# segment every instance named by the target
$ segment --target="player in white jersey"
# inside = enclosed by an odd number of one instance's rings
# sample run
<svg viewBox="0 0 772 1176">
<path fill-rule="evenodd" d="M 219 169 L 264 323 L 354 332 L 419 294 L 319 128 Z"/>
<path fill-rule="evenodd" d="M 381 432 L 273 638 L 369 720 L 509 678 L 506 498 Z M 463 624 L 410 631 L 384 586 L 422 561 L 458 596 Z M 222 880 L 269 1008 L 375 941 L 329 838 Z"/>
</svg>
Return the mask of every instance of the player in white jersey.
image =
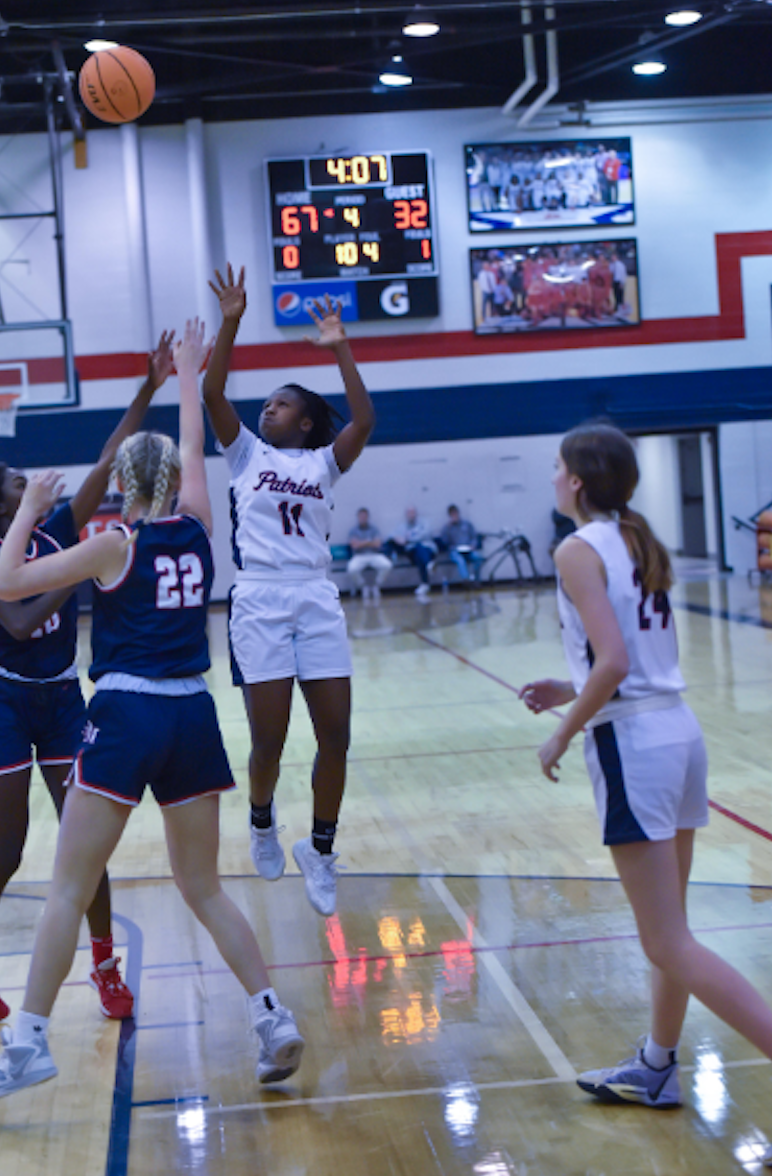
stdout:
<svg viewBox="0 0 772 1176">
<path fill-rule="evenodd" d="M 292 854 L 305 877 L 307 898 L 321 915 L 332 915 L 336 902 L 336 871 L 333 845 L 345 783 L 351 707 L 351 666 L 345 620 L 337 588 L 327 576 L 333 485 L 360 455 L 376 423 L 372 403 L 357 370 L 338 310 L 328 297 L 311 312 L 320 334 L 313 342 L 333 353 L 341 372 L 351 419 L 337 434 L 332 410 L 323 398 L 295 384 L 284 385 L 267 397 L 260 416 L 259 437 L 245 427 L 224 393 L 231 351 L 246 304 L 243 268 L 237 282 L 229 265 L 226 278 L 211 284 L 220 301 L 223 319 L 204 381 L 204 399 L 219 445 L 229 463 L 236 580 L 231 597 L 230 635 L 234 683 L 242 687 L 252 740 L 249 768 L 251 791 L 251 856 L 257 872 L 263 879 L 276 880 L 284 873 L 285 855 L 278 839 L 274 795 L 289 722 L 294 681 L 299 681 L 318 741 L 313 771 L 313 824 L 311 836 L 295 843 Z"/>
<path fill-rule="evenodd" d="M 557 730 L 538 751 L 543 773 L 552 780 L 571 739 L 584 728 L 586 758 L 604 834 L 635 916 L 642 946 L 652 965 L 652 1028 L 635 1057 L 610 1068 L 581 1074 L 578 1085 L 603 1101 L 634 1102 L 659 1109 L 682 1102 L 676 1052 L 689 997 L 693 995 L 772 1058 L 772 1010 L 741 975 L 693 938 L 686 917 L 686 888 L 691 866 L 695 828 L 707 822 L 706 753 L 698 722 L 679 695 L 683 688 L 668 590 L 673 579 L 668 555 L 642 516 L 627 507 L 639 477 L 633 446 L 623 433 L 608 424 L 574 428 L 562 441 L 554 478 L 557 510 L 573 519 L 578 530 L 563 541 L 554 554 L 559 580 L 558 602 L 571 681 L 544 680 L 528 683 L 519 693 L 534 713 L 571 703 Z"/>
</svg>

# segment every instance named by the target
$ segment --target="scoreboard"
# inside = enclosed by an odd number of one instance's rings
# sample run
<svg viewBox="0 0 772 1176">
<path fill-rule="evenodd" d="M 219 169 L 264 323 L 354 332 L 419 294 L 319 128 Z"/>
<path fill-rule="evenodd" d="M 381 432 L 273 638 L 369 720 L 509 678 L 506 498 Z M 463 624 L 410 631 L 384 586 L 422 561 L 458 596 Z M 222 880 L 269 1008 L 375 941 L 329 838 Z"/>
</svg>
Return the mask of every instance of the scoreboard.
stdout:
<svg viewBox="0 0 772 1176">
<path fill-rule="evenodd" d="M 343 318 L 351 321 L 395 317 L 426 317 L 438 314 L 436 249 L 434 240 L 430 161 L 428 153 L 378 151 L 366 154 L 335 155 L 266 161 L 269 204 L 275 318 L 279 325 L 308 321 L 306 303 L 327 293 L 341 302 Z"/>
</svg>

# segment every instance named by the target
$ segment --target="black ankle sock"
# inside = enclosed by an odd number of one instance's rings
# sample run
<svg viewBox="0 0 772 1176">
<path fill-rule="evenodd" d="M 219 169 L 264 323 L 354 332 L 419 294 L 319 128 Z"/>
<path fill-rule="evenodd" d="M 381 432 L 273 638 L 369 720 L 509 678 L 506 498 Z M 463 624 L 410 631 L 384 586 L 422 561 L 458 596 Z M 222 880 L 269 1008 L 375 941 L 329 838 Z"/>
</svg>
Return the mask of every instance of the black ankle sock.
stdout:
<svg viewBox="0 0 772 1176">
<path fill-rule="evenodd" d="M 336 831 L 337 823 L 333 822 L 324 821 L 314 817 L 312 836 L 312 843 L 314 848 L 321 854 L 331 854 Z"/>
<path fill-rule="evenodd" d="M 272 801 L 266 805 L 260 806 L 253 803 L 250 805 L 251 813 L 251 823 L 253 827 L 263 830 L 270 828 L 272 822 L 271 817 Z"/>
</svg>

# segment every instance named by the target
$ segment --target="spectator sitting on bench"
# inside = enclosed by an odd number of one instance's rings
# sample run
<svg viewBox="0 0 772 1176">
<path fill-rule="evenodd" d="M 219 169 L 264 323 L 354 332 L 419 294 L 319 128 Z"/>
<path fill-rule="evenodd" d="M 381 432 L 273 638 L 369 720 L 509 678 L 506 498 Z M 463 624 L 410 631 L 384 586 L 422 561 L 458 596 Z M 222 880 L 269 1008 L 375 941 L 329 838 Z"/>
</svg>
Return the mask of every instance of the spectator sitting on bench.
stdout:
<svg viewBox="0 0 772 1176">
<path fill-rule="evenodd" d="M 420 582 L 414 593 L 420 598 L 426 598 L 430 592 L 429 573 L 433 565 L 437 549 L 436 545 L 431 538 L 429 529 L 425 521 L 419 518 L 417 510 L 413 505 L 405 510 L 405 521 L 389 538 L 384 545 L 384 551 L 395 561 L 401 555 L 405 555 L 418 569 Z"/>
<path fill-rule="evenodd" d="M 361 590 L 363 602 L 370 598 L 375 602 L 380 599 L 380 590 L 392 567 L 392 562 L 383 551 L 383 545 L 379 531 L 370 521 L 368 508 L 360 508 L 357 512 L 357 524 L 349 532 L 348 541 L 353 554 L 347 565 L 347 570 L 354 583 L 354 592 Z M 363 572 L 367 569 L 374 569 L 376 574 L 375 583 L 371 586 L 365 582 Z"/>
<path fill-rule="evenodd" d="M 474 525 L 469 521 L 462 518 L 459 508 L 451 504 L 448 508 L 448 521 L 442 530 L 439 538 L 442 549 L 446 549 L 457 569 L 462 580 L 477 580 L 484 557 L 479 549 L 480 541 Z"/>
</svg>

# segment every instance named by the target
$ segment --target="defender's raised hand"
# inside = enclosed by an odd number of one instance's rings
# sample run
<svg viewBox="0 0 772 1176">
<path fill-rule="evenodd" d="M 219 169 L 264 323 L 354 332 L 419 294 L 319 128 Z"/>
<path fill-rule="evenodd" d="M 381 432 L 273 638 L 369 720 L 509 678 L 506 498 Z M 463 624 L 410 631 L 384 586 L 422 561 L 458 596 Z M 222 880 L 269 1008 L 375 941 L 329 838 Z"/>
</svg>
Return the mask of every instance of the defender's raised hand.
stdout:
<svg viewBox="0 0 772 1176">
<path fill-rule="evenodd" d="M 28 481 L 22 498 L 21 507 L 36 519 L 42 519 L 48 515 L 61 495 L 64 485 L 64 477 L 57 471 L 51 470 L 34 473 Z"/>
<path fill-rule="evenodd" d="M 174 367 L 172 346 L 175 335 L 175 330 L 170 332 L 164 331 L 155 350 L 148 355 L 148 383 L 154 393 L 159 389 L 172 372 Z"/>
<path fill-rule="evenodd" d="M 178 341 L 174 347 L 174 363 L 178 373 L 188 372 L 197 375 L 204 365 L 213 344 L 213 340 L 205 342 L 205 324 L 196 317 L 186 322 L 183 338 Z"/>
</svg>

